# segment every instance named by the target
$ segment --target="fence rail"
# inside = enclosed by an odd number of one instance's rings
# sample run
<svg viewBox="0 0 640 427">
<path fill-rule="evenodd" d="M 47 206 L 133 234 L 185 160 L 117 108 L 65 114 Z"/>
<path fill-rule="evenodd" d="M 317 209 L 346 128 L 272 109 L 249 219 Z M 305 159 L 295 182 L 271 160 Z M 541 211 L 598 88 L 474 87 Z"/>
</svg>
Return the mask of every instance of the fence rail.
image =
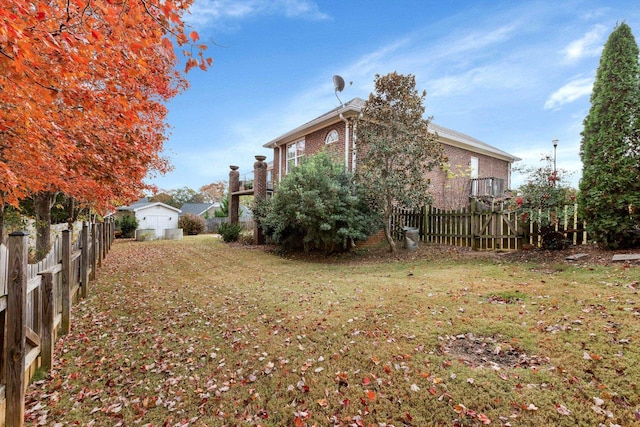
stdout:
<svg viewBox="0 0 640 427">
<path fill-rule="evenodd" d="M 72 243 L 72 231 L 64 230 L 62 236 L 55 241 L 51 250 L 44 259 L 34 264 L 28 264 L 28 238 L 25 232 L 17 232 L 10 235 L 6 246 L 0 244 L 0 366 L 0 424 L 9 427 L 24 425 L 24 398 L 27 385 L 37 368 L 50 370 L 53 362 L 53 351 L 58 334 L 67 334 L 70 330 L 71 303 L 82 297 L 86 297 L 90 279 L 94 279 L 97 266 L 101 266 L 102 260 L 108 252 L 114 239 L 114 225 L 113 220 L 97 224 L 84 223 L 78 238 Z"/>
<path fill-rule="evenodd" d="M 542 243 L 542 233 L 537 223 L 523 220 L 518 212 L 507 210 L 501 204 L 479 208 L 465 208 L 458 210 L 445 210 L 432 207 L 424 207 L 415 211 L 398 208 L 394 211 L 391 220 L 391 226 L 397 239 L 401 239 L 404 227 L 415 227 L 419 229 L 420 239 L 429 243 L 468 247 L 478 250 L 512 250 L 521 249 L 525 243 L 539 247 Z M 563 235 L 572 245 L 587 244 L 588 238 L 584 222 L 579 219 L 577 213 L 577 206 L 564 206 L 562 220 L 554 223 L 554 230 Z"/>
</svg>

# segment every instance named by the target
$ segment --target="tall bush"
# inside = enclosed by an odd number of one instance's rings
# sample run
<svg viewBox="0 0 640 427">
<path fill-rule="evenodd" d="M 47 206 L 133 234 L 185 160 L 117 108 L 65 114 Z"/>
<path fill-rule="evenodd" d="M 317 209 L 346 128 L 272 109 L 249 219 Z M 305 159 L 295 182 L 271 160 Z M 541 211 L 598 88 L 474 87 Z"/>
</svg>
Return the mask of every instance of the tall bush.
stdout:
<svg viewBox="0 0 640 427">
<path fill-rule="evenodd" d="M 412 209 L 431 203 L 430 182 L 426 174 L 446 161 L 442 145 L 437 140 L 437 136 L 428 130 L 430 119 L 422 118 L 425 112 L 424 101 L 426 97 L 426 91 L 418 92 L 414 75 L 404 75 L 394 72 L 384 76 L 376 75 L 375 82 L 375 93 L 371 93 L 362 110 L 362 116 L 358 122 L 356 130 L 358 165 L 356 175 L 367 191 L 367 196 L 382 215 L 385 235 L 390 251 L 395 252 L 397 248 L 390 225 L 392 212 L 396 206 Z"/>
<path fill-rule="evenodd" d="M 191 214 L 186 214 L 180 218 L 178 226 L 183 229 L 184 233 L 188 235 L 197 235 L 201 233 L 205 230 L 206 226 L 204 219 L 197 215 Z"/>
<path fill-rule="evenodd" d="M 566 215 L 572 217 L 574 213 L 575 191 L 566 180 L 568 173 L 564 169 L 555 169 L 552 156 L 544 156 L 541 160 L 543 166 L 535 167 L 522 167 L 513 169 L 526 174 L 526 182 L 517 188 L 515 196 L 511 200 L 511 209 L 516 210 L 520 215 L 523 223 L 537 223 L 542 239 L 542 246 L 546 249 L 562 249 L 567 245 L 563 234 L 556 231 L 556 226 L 564 221 Z"/>
<path fill-rule="evenodd" d="M 584 121 L 580 154 L 583 165 L 582 179 L 580 183 L 580 210 L 590 233 L 603 247 L 614 248 L 638 245 L 640 240 L 640 76 L 639 49 L 630 28 L 625 22 L 614 29 L 604 47 L 593 88 L 590 111 Z"/>
<path fill-rule="evenodd" d="M 138 228 L 138 222 L 137 218 L 133 215 L 124 215 L 118 222 L 117 220 L 116 226 L 119 226 L 123 238 L 130 238 L 134 237 L 136 229 Z"/>
<path fill-rule="evenodd" d="M 266 203 L 255 207 L 254 214 L 266 237 L 287 249 L 302 248 L 306 251 L 317 250 L 327 253 L 346 250 L 357 240 L 363 240 L 380 228 L 379 216 L 370 209 L 361 186 L 355 182 L 352 174 L 344 170 L 343 166 L 333 161 L 326 152 L 322 152 L 309 158 L 283 178 L 275 195 Z"/>
</svg>

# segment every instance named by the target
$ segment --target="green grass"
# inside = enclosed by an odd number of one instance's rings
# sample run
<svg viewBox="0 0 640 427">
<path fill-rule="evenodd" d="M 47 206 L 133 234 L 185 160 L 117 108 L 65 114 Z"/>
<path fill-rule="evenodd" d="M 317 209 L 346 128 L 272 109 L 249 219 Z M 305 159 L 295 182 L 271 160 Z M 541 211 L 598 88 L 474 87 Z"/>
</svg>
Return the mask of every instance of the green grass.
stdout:
<svg viewBox="0 0 640 427">
<path fill-rule="evenodd" d="M 492 425 L 561 426 L 638 423 L 640 396 L 637 383 L 640 376 L 638 281 L 638 267 L 584 267 L 560 265 L 543 268 L 526 264 L 511 264 L 488 258 L 360 261 L 359 256 L 312 262 L 229 245 L 208 235 L 167 242 L 116 242 L 86 300 L 73 307 L 72 332 L 59 342 L 53 373 L 29 388 L 26 424 L 97 425 L 288 426 L 480 425 L 489 418 Z M 466 342 L 467 333 L 479 338 L 473 350 L 486 350 L 486 359 L 451 349 Z M 505 362 L 508 349 L 530 361 L 517 366 Z"/>
</svg>

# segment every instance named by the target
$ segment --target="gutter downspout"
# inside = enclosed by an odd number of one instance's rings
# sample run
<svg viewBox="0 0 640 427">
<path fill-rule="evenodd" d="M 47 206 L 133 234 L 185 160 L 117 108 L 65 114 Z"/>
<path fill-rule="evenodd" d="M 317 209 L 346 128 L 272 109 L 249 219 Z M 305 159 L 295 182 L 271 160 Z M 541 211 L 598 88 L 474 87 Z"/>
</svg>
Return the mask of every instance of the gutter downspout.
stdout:
<svg viewBox="0 0 640 427">
<path fill-rule="evenodd" d="M 345 122 L 345 170 L 349 171 L 349 121 L 348 119 L 344 117 L 342 113 L 339 113 L 339 118 Z"/>
<path fill-rule="evenodd" d="M 279 148 L 279 153 L 278 172 L 278 184 L 282 179 L 282 150 L 282 145 L 280 145 Z"/>
<path fill-rule="evenodd" d="M 352 150 L 352 161 L 351 172 L 355 174 L 356 166 L 356 159 L 357 155 L 356 146 L 356 139 L 357 121 L 356 121 L 353 126 Z M 358 120 L 362 118 L 364 113 L 360 112 L 358 118 Z"/>
</svg>

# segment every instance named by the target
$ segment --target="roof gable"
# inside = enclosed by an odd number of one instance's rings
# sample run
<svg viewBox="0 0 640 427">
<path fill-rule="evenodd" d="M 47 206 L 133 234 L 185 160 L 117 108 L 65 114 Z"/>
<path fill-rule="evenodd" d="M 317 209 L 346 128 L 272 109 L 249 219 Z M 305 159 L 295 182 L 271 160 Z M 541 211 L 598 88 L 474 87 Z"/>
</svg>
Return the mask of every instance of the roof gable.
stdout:
<svg viewBox="0 0 640 427">
<path fill-rule="evenodd" d="M 181 210 L 183 215 L 186 214 L 201 215 L 210 210 L 216 207 L 216 203 L 186 203 L 182 205 Z"/>
<path fill-rule="evenodd" d="M 149 202 L 147 198 L 147 200 L 142 199 L 128 206 L 117 207 L 117 211 L 125 211 L 138 212 L 149 208 L 158 206 L 180 213 L 181 210 L 172 206 L 159 202 Z"/>
</svg>

